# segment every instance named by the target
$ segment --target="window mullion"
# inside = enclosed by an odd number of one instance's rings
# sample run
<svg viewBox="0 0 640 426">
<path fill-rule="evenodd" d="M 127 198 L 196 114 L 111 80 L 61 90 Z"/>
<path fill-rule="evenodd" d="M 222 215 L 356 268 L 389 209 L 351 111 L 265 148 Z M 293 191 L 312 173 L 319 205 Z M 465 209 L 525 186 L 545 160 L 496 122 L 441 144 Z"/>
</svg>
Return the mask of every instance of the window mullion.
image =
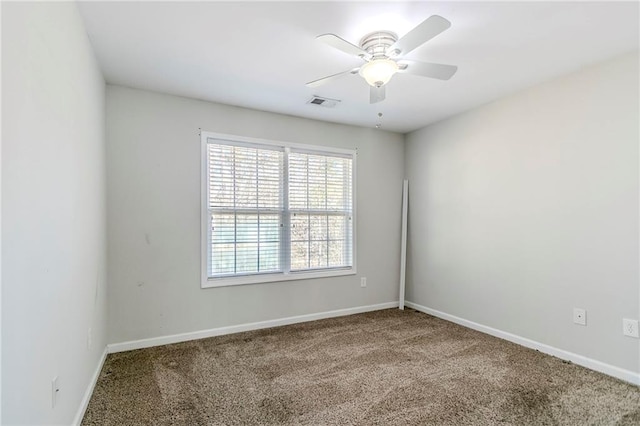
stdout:
<svg viewBox="0 0 640 426">
<path fill-rule="evenodd" d="M 256 148 L 255 160 L 256 168 L 255 166 L 256 180 L 256 209 L 257 231 L 256 237 L 257 245 L 257 259 L 256 270 L 260 273 L 260 249 L 261 245 L 260 244 L 260 218 L 259 197 L 260 199 L 259 190 L 260 183 L 259 176 L 259 152 Z"/>
<path fill-rule="evenodd" d="M 282 204 L 281 209 L 280 258 L 282 271 L 286 274 L 290 273 L 291 267 L 291 215 L 289 209 L 289 157 L 290 149 L 285 147 L 283 157 L 281 184 L 281 200 Z"/>
<path fill-rule="evenodd" d="M 234 274 L 238 273 L 237 272 L 237 216 L 236 187 L 236 149 L 234 146 L 233 153 L 233 199 L 234 233 Z"/>
<path fill-rule="evenodd" d="M 307 154 L 306 159 L 306 208 L 308 209 L 307 214 L 307 256 L 308 254 L 307 260 L 308 260 L 307 264 L 307 268 L 310 269 L 311 259 L 311 224 L 310 217 L 311 215 L 309 211 L 310 207 L 309 198 L 309 157 Z"/>
<path fill-rule="evenodd" d="M 325 198 L 324 196 L 325 211 L 328 211 L 328 197 L 329 199 L 328 190 L 328 162 L 326 156 L 324 159 L 324 168 L 325 188 L 324 192 Z M 325 266 L 328 267 L 329 265 L 329 227 L 328 214 L 325 213 L 325 232 L 326 232 L 325 236 L 326 248 L 325 252 L 326 256 L 326 261 Z"/>
</svg>

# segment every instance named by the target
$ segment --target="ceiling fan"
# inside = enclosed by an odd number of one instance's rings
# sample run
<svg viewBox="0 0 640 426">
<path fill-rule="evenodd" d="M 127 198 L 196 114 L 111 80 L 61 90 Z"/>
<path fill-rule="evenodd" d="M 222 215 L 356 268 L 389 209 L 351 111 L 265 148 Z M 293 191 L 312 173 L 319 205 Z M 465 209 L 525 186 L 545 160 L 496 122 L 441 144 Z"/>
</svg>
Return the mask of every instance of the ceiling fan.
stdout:
<svg viewBox="0 0 640 426">
<path fill-rule="evenodd" d="M 363 77 L 370 86 L 370 104 L 376 103 L 385 99 L 385 86 L 395 73 L 406 73 L 444 80 L 450 79 L 457 70 L 457 66 L 422 62 L 402 59 L 402 57 L 449 28 L 452 24 L 446 19 L 437 15 L 432 15 L 399 39 L 396 34 L 390 31 L 379 31 L 368 34 L 362 38 L 358 47 L 334 34 L 322 34 L 315 38 L 345 53 L 362 58 L 366 63 L 360 67 L 355 68 L 306 83 L 307 87 L 316 87 L 333 80 L 349 74 L 358 74 Z"/>
</svg>

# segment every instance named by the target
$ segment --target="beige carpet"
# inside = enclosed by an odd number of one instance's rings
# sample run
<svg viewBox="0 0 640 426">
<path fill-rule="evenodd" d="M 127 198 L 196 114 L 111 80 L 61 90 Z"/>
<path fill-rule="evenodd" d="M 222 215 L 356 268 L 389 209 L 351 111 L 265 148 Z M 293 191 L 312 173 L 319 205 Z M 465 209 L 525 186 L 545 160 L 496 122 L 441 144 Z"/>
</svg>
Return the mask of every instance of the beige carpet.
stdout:
<svg viewBox="0 0 640 426">
<path fill-rule="evenodd" d="M 109 355 L 83 421 L 82 425 L 250 425 L 254 424 L 363 425 L 640 425 L 640 388 L 520 346 L 411 310 L 401 311 L 395 309 L 369 313 Z"/>
</svg>

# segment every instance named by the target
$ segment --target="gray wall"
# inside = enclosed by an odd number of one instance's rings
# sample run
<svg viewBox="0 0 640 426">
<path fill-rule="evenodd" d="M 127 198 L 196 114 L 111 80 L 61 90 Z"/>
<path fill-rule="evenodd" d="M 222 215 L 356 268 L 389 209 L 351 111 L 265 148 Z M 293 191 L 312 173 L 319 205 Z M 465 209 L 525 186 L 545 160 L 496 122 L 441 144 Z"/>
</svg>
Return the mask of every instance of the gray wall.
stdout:
<svg viewBox="0 0 640 426">
<path fill-rule="evenodd" d="M 549 82 L 407 135 L 406 174 L 410 182 L 409 254 L 407 299 L 424 306 L 629 370 L 639 372 L 639 341 L 622 335 L 622 317 L 639 318 L 639 166 L 638 56 L 636 52 Z M 587 327 L 572 324 L 572 310 L 575 306 L 587 309 Z"/>
<path fill-rule="evenodd" d="M 108 85 L 107 90 L 107 119 L 109 298 L 109 342 L 115 343 L 332 310 L 397 301 L 399 266 L 401 192 L 404 169 L 404 147 L 402 135 L 371 129 L 332 124 Z M 200 143 L 198 128 L 203 130 L 283 141 L 357 149 L 357 275 L 341 277 L 204 289 L 200 287 Z M 367 288 L 359 288 L 360 276 L 368 277 Z"/>
<path fill-rule="evenodd" d="M 68 424 L 72 422 L 106 345 L 106 237 L 104 117 L 105 84 L 94 57 L 75 3 L 2 3 L 2 266 L 2 424 Z M 60 390 L 57 407 L 51 407 L 51 379 L 59 375 Z M 92 346 L 87 346 L 88 328 L 92 328 Z"/>
</svg>

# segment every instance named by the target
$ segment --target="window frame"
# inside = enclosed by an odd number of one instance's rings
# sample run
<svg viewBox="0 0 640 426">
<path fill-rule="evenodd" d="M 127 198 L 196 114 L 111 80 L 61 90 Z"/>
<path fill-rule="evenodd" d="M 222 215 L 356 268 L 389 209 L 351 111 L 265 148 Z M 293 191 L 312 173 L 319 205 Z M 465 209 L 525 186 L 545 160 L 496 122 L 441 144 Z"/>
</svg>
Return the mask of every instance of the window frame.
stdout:
<svg viewBox="0 0 640 426">
<path fill-rule="evenodd" d="M 356 191 L 357 161 L 357 150 L 270 140 L 206 131 L 201 131 L 201 204 L 200 208 L 201 224 L 200 232 L 201 248 L 201 288 L 211 288 L 250 284 L 254 284 L 344 276 L 357 274 L 357 225 L 356 221 L 357 195 Z M 309 153 L 323 155 L 334 154 L 351 157 L 352 223 L 352 266 L 339 268 L 296 271 L 270 272 L 241 275 L 236 276 L 208 277 L 208 253 L 210 221 L 208 207 L 208 164 L 207 145 L 209 139 L 215 139 L 230 143 L 274 146 L 285 150 L 285 172 L 282 180 L 288 180 L 287 166 L 288 151 L 292 149 Z M 290 212 L 286 204 L 283 211 L 283 222 L 287 228 L 289 225 Z M 291 246 L 290 233 L 283 233 L 289 237 L 289 241 L 281 241 L 281 245 Z M 289 257 L 286 262 L 291 262 Z"/>
</svg>

